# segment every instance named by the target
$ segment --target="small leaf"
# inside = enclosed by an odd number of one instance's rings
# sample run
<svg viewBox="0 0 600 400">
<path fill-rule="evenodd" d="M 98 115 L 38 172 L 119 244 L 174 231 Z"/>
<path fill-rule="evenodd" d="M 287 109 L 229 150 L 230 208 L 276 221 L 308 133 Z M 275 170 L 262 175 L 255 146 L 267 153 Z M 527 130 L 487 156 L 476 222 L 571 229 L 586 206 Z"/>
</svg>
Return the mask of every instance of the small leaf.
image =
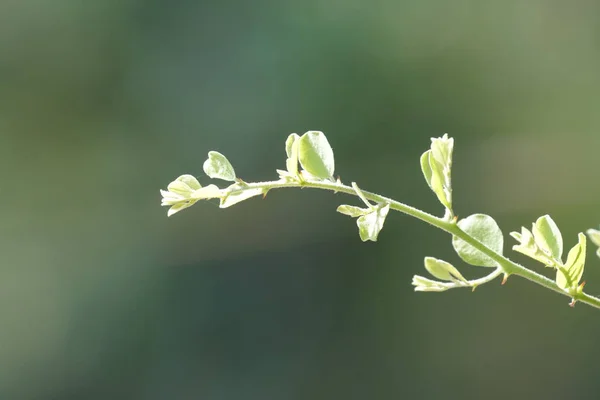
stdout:
<svg viewBox="0 0 600 400">
<path fill-rule="evenodd" d="M 458 225 L 462 230 L 481 243 L 493 251 L 501 255 L 503 250 L 503 237 L 502 232 L 493 218 L 484 214 L 474 214 L 459 221 Z M 453 246 L 459 256 L 466 262 L 475 266 L 490 267 L 494 267 L 498 264 L 486 255 L 458 237 L 454 236 L 452 240 Z"/>
<path fill-rule="evenodd" d="M 423 153 L 420 159 L 421 168 L 426 181 L 439 200 L 446 208 L 450 217 L 452 214 L 452 195 L 451 178 L 452 156 L 454 140 L 446 134 L 440 138 L 432 138 L 431 149 Z"/>
<path fill-rule="evenodd" d="M 182 175 L 172 182 L 167 186 L 167 190 L 173 193 L 183 195 L 187 195 L 193 191 L 201 188 L 201 186 L 197 179 L 194 176 L 186 174 L 187 175 Z"/>
<path fill-rule="evenodd" d="M 583 274 L 586 255 L 586 237 L 583 233 L 579 233 L 578 237 L 579 241 L 569 252 L 565 265 L 557 270 L 556 281 L 557 285 L 563 289 L 576 288 Z"/>
<path fill-rule="evenodd" d="M 563 253 L 563 241 L 561 233 L 556 224 L 548 214 L 539 218 L 533 225 L 532 232 L 538 247 L 547 254 L 555 259 L 555 260 L 560 261 Z"/>
<path fill-rule="evenodd" d="M 354 218 L 362 216 L 370 212 L 371 210 L 349 205 L 340 205 L 337 209 L 336 211 L 342 214 L 347 215 Z"/>
<path fill-rule="evenodd" d="M 433 173 L 430 164 L 430 158 L 431 150 L 427 150 L 427 151 L 423 153 L 420 159 L 421 168 L 426 181 L 429 186 L 429 187 L 433 189 L 431 184 L 432 176 Z"/>
<path fill-rule="evenodd" d="M 210 151 L 208 154 L 208 159 L 204 162 L 203 167 L 204 171 L 210 178 L 215 179 L 220 179 L 228 181 L 236 181 L 236 175 L 234 170 L 231 164 L 225 156 L 218 152 L 214 151 Z"/>
<path fill-rule="evenodd" d="M 588 229 L 587 232 L 589 238 L 596 246 L 600 246 L 600 231 L 595 229 Z"/>
<path fill-rule="evenodd" d="M 287 170 L 291 176 L 297 179 L 298 173 L 298 150 L 299 142 L 297 134 L 291 134 L 286 141 L 286 153 L 288 157 L 286 160 L 286 166 Z"/>
<path fill-rule="evenodd" d="M 169 217 L 178 212 L 189 207 L 190 207 L 195 204 L 196 201 L 191 200 L 193 201 L 182 202 L 175 204 L 168 209 L 167 216 Z"/>
<path fill-rule="evenodd" d="M 359 234 L 362 241 L 364 242 L 368 240 L 377 241 L 378 235 L 382 228 L 389 210 L 390 206 L 388 203 L 377 207 L 368 214 L 360 216 L 357 221 L 357 225 L 359 229 Z"/>
<path fill-rule="evenodd" d="M 448 262 L 431 257 L 426 257 L 424 261 L 425 267 L 430 274 L 439 279 L 447 281 L 455 281 L 468 282 L 460 273 L 457 269 Z"/>
<path fill-rule="evenodd" d="M 255 188 L 253 189 L 248 189 L 238 192 L 227 195 L 221 198 L 220 208 L 226 208 L 234 205 L 242 201 L 249 199 L 249 198 L 263 194 L 263 188 Z"/>
<path fill-rule="evenodd" d="M 416 287 L 414 290 L 418 292 L 440 292 L 445 291 L 449 289 L 449 287 L 445 286 L 440 282 L 423 277 L 418 275 L 413 275 L 412 285 Z"/>
<path fill-rule="evenodd" d="M 299 139 L 299 135 L 295 134 L 297 133 L 291 133 L 286 140 L 285 146 L 286 148 L 286 154 L 288 158 L 292 157 L 292 145 Z"/>
<path fill-rule="evenodd" d="M 322 179 L 328 179 L 332 177 L 334 173 L 334 156 L 333 151 L 326 137 L 322 132 L 316 131 L 308 131 L 293 143 L 298 142 L 298 153 L 299 161 L 305 171 L 316 177 Z"/>
</svg>

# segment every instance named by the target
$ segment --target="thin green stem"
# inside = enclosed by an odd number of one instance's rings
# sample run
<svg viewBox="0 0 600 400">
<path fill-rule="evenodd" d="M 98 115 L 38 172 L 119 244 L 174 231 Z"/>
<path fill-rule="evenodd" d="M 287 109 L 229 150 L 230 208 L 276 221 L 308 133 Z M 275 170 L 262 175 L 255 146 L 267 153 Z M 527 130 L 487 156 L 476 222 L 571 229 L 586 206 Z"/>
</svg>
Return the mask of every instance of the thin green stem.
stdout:
<svg viewBox="0 0 600 400">
<path fill-rule="evenodd" d="M 539 285 L 580 302 L 591 306 L 600 309 L 600 298 L 592 296 L 582 292 L 576 293 L 570 293 L 560 288 L 555 282 L 544 276 L 510 260 L 502 255 L 495 252 L 462 230 L 455 221 L 437 217 L 433 215 L 392 199 L 360 189 L 364 198 L 377 203 L 385 203 L 390 204 L 390 208 L 418 219 L 445 231 L 454 236 L 458 237 L 498 263 L 498 269 L 482 279 L 479 284 L 488 282 L 501 274 L 520 276 Z M 312 180 L 294 181 L 281 179 L 276 181 L 249 183 L 240 188 L 232 189 L 229 194 L 242 192 L 246 190 L 260 188 L 267 190 L 294 187 L 304 187 L 328 190 L 345 193 L 351 195 L 358 195 L 353 187 L 345 185 L 338 181 Z"/>
</svg>

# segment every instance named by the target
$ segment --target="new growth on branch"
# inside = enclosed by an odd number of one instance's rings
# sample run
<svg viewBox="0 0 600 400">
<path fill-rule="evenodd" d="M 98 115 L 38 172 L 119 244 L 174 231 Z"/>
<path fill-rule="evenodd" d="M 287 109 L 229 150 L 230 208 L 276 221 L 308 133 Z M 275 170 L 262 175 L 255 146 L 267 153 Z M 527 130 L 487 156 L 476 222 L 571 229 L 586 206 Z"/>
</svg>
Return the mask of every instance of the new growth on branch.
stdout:
<svg viewBox="0 0 600 400">
<path fill-rule="evenodd" d="M 517 242 L 513 249 L 555 271 L 553 280 L 512 261 L 503 255 L 504 237 L 496 221 L 490 215 L 476 214 L 458 220 L 453 211 L 451 175 L 454 140 L 446 134 L 438 138 L 432 138 L 430 148 L 422 154 L 420 161 L 421 169 L 427 183 L 444 208 L 444 215 L 439 217 L 392 199 L 360 189 L 355 182 L 346 185 L 334 177 L 335 165 L 333 151 L 325 135 L 318 131 L 309 131 L 301 136 L 294 134 L 289 135 L 285 143 L 285 170 L 276 170 L 280 179 L 270 181 L 249 183 L 238 178 L 232 165 L 224 155 L 215 151 L 210 151 L 202 169 L 209 178 L 232 182 L 228 187 L 220 188 L 213 183 L 203 187 L 193 175 L 181 175 L 167 186 L 167 190 L 161 190 L 162 206 L 169 206 L 168 217 L 193 205 L 200 200 L 219 199 L 219 208 L 226 208 L 253 197 L 266 195 L 269 190 L 282 188 L 301 187 L 330 190 L 356 196 L 363 202 L 362 206 L 344 204 L 337 207 L 338 212 L 356 219 L 361 241 L 376 241 L 390 210 L 399 211 L 428 223 L 452 235 L 452 245 L 458 255 L 464 262 L 473 266 L 493 268 L 492 272 L 478 279 L 467 280 L 456 267 L 445 261 L 432 257 L 425 257 L 424 267 L 434 279 L 415 275 L 412 282 L 417 292 L 440 292 L 454 288 L 467 287 L 473 289 L 502 275 L 505 281 L 511 275 L 520 276 L 548 289 L 570 297 L 572 306 L 578 301 L 600 309 L 600 298 L 591 296 L 583 292 L 585 282 L 581 282 L 586 258 L 586 236 L 579 232 L 577 243 L 571 248 L 563 262 L 563 239 L 559 228 L 549 215 L 542 216 L 533 223 L 531 230 L 522 227 L 520 232 L 509 233 Z M 600 230 L 590 229 L 586 232 L 593 243 L 600 247 Z M 596 253 L 600 258 L 600 248 Z"/>
</svg>

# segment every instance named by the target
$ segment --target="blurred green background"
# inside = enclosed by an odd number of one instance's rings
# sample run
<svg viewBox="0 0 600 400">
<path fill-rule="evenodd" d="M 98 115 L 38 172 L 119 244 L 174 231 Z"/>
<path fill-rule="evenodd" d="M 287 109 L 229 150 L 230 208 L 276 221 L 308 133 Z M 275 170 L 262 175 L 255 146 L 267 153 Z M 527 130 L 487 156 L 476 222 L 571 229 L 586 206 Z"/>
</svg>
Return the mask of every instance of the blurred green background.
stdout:
<svg viewBox="0 0 600 400">
<path fill-rule="evenodd" d="M 480 212 L 493 214 L 506 234 L 505 252 L 513 245 L 507 234 L 549 212 L 558 223 L 569 248 L 576 242 L 576 233 L 600 224 L 598 172 L 600 137 L 600 3 L 592 1 L 457 1 L 255 0 L 251 2 L 127 0 L 79 1 L 3 0 L 0 4 L 0 147 L 2 192 L 0 295 L 0 399 L 536 399 L 599 398 L 598 361 L 600 354 L 600 313 L 584 305 L 568 308 L 568 299 L 514 277 L 502 288 L 497 281 L 472 292 L 414 293 L 410 282 L 413 274 L 424 274 L 423 257 L 428 255 L 454 262 L 468 278 L 489 272 L 461 264 L 445 234 L 398 213 L 391 213 L 377 243 L 360 243 L 355 221 L 334 212 L 339 203 L 359 204 L 355 198 L 318 191 L 283 190 L 270 193 L 267 200 L 253 199 L 225 211 L 206 201 L 167 219 L 158 191 L 183 172 L 199 176 L 208 150 L 226 153 L 243 180 L 270 180 L 285 165 L 284 140 L 291 131 L 324 130 L 336 152 L 336 171 L 343 179 L 441 215 L 442 209 L 422 178 L 418 158 L 429 146 L 429 138 L 447 132 L 455 138 L 454 199 L 459 216 Z M 600 261 L 588 249 L 587 290 L 600 293 Z M 535 265 L 510 251 L 510 258 Z"/>
</svg>

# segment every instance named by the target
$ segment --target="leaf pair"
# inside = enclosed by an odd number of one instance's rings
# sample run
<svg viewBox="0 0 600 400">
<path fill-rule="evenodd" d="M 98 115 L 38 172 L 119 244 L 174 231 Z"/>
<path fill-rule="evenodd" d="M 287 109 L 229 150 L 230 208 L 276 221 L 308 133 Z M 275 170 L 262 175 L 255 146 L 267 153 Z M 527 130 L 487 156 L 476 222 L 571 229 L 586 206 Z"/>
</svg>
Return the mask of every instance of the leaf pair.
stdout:
<svg viewBox="0 0 600 400">
<path fill-rule="evenodd" d="M 287 153 L 286 165 L 287 171 L 279 171 L 281 176 L 296 179 L 303 180 L 298 169 L 298 163 L 300 163 L 306 178 L 327 179 L 332 179 L 335 168 L 334 156 L 333 151 L 326 137 L 322 132 L 316 131 L 309 131 L 300 136 L 294 133 L 288 136 L 286 143 L 286 155 Z"/>
<path fill-rule="evenodd" d="M 422 155 L 420 159 L 421 167 L 424 176 L 428 184 L 439 200 L 446 209 L 446 214 L 449 220 L 453 216 L 452 205 L 452 194 L 451 177 L 452 157 L 454 142 L 453 138 L 449 138 L 446 133 L 440 138 L 432 138 L 431 148 Z"/>
<path fill-rule="evenodd" d="M 521 232 L 512 232 L 511 236 L 517 240 L 519 244 L 513 246 L 513 250 L 521 253 L 544 264 L 545 266 L 557 269 L 556 282 L 559 287 L 566 290 L 575 290 L 578 286 L 584 270 L 586 251 L 586 237 L 581 232 L 578 236 L 578 242 L 569 252 L 567 256 L 567 261 L 563 264 L 562 260 L 563 248 L 563 240 L 562 235 L 557 225 L 549 215 L 544 215 L 536 220 L 532 225 L 531 231 L 523 227 L 521 228 Z"/>
</svg>

